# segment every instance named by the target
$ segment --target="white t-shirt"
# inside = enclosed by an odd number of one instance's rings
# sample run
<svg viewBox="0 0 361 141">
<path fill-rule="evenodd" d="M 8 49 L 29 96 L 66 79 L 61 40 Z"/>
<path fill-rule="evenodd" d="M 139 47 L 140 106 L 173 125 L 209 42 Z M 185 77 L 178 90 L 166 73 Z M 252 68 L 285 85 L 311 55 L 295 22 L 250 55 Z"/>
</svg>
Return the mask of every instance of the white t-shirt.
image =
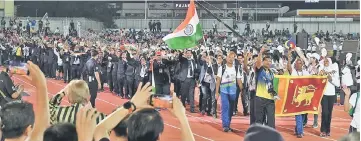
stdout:
<svg viewBox="0 0 361 141">
<path fill-rule="evenodd" d="M 301 71 L 296 71 L 296 69 L 293 69 L 291 75 L 292 76 L 306 76 L 310 75 L 308 71 L 304 69 Z"/>
<path fill-rule="evenodd" d="M 353 118 L 350 125 L 355 128 L 357 128 L 357 131 L 360 131 L 360 119 L 359 121 L 360 117 L 360 96 L 358 99 L 357 105 L 355 111 L 353 115 Z M 353 106 L 351 107 L 355 107 L 357 95 L 357 93 L 353 93 L 355 94 L 352 94 L 349 100 L 349 103 Z"/>
<path fill-rule="evenodd" d="M 235 94 L 236 94 L 237 86 L 237 79 L 239 79 L 243 80 L 243 73 L 239 73 L 241 72 L 238 70 L 237 73 L 234 65 L 231 67 L 226 66 L 222 77 L 222 67 L 221 65 L 218 69 L 218 72 L 217 76 L 221 78 L 220 92 L 222 93 Z M 238 67 L 238 69 L 241 69 L 241 68 Z"/>
<path fill-rule="evenodd" d="M 249 75 L 248 75 L 247 79 L 249 90 L 252 91 L 256 89 L 256 75 L 255 77 L 256 73 L 253 68 L 253 67 L 248 68 L 250 69 Z"/>
<path fill-rule="evenodd" d="M 237 81 L 235 80 L 238 79 L 244 80 L 242 79 L 243 77 L 242 73 L 241 75 L 239 70 L 236 75 L 235 67 L 233 64 L 233 67 L 230 67 L 226 66 L 226 68 L 223 74 L 223 76 L 221 76 L 222 74 L 222 66 L 219 67 L 218 70 L 217 76 L 221 78 L 222 78 L 221 81 L 221 83 L 229 82 L 233 81 Z M 240 69 L 239 67 L 238 69 Z"/>
</svg>

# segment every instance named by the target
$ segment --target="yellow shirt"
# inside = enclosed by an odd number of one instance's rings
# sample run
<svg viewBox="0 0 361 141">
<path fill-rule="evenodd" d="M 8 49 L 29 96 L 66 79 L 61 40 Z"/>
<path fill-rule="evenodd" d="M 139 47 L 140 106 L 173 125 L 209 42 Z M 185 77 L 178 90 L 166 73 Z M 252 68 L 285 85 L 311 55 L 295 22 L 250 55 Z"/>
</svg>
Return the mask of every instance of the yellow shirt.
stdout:
<svg viewBox="0 0 361 141">
<path fill-rule="evenodd" d="M 16 52 L 16 56 L 22 56 L 22 52 L 20 47 L 17 47 Z"/>
</svg>

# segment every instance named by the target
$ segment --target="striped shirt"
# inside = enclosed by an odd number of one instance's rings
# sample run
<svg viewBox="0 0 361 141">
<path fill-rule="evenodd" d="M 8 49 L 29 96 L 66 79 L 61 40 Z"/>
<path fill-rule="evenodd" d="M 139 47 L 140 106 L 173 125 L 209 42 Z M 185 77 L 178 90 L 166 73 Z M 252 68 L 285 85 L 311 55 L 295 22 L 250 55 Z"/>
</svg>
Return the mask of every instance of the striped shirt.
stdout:
<svg viewBox="0 0 361 141">
<path fill-rule="evenodd" d="M 70 106 L 60 106 L 61 101 L 64 95 L 64 92 L 63 92 L 54 96 L 49 102 L 50 115 L 51 123 L 52 125 L 58 123 L 62 123 L 66 122 L 67 123 L 71 123 L 75 124 L 76 118 L 76 114 L 80 109 L 82 104 L 76 103 Z M 106 115 L 102 113 L 101 113 L 97 119 L 96 122 L 98 123 L 106 117 Z"/>
</svg>

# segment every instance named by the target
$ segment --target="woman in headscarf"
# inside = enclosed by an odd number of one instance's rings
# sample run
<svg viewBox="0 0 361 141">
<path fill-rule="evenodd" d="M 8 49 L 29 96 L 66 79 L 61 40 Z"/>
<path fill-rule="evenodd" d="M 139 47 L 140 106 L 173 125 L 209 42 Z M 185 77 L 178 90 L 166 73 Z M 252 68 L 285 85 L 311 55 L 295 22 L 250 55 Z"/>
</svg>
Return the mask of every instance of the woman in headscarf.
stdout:
<svg viewBox="0 0 361 141">
<path fill-rule="evenodd" d="M 333 107 L 333 105 L 336 99 L 336 94 L 335 89 L 340 86 L 339 75 L 338 65 L 336 64 L 332 64 L 332 60 L 330 58 L 326 58 L 320 62 L 322 66 L 320 70 L 320 75 L 322 75 L 327 76 L 328 80 L 326 87 L 324 91 L 324 95 L 321 101 L 322 110 L 321 123 L 321 132 L 320 136 L 323 137 L 330 136 L 330 127 L 332 115 Z"/>
<path fill-rule="evenodd" d="M 316 53 L 311 53 L 313 54 L 309 54 L 309 62 L 310 62 L 308 66 L 307 65 L 307 70 L 310 75 L 318 75 L 320 66 L 319 61 L 320 57 L 321 56 Z M 318 114 L 314 114 L 314 119 L 313 126 L 311 127 L 315 128 L 318 128 Z M 303 126 L 306 126 L 308 121 L 308 114 L 304 114 L 303 117 Z"/>
<path fill-rule="evenodd" d="M 352 56 L 352 54 L 351 53 L 347 53 L 346 56 L 346 58 L 344 62 L 343 63 L 343 67 L 342 67 L 340 75 L 341 75 L 341 85 L 343 86 L 347 86 L 345 87 L 351 88 L 351 87 L 354 83 L 355 82 L 350 80 L 353 80 L 352 73 L 352 71 L 351 71 L 353 67 L 352 65 L 352 61 L 350 60 Z M 345 93 L 342 91 L 340 91 L 340 104 L 343 105 L 344 105 Z"/>
</svg>

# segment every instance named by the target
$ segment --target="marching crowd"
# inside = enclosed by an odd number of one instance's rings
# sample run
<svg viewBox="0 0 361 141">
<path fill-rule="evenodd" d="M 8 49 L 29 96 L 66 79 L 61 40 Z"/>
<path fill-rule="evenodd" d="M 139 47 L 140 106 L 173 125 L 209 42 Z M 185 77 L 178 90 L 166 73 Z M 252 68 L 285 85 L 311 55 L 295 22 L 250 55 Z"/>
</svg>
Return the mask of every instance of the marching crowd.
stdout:
<svg viewBox="0 0 361 141">
<path fill-rule="evenodd" d="M 313 35 L 321 39 L 321 42 L 316 42 L 310 37 L 308 49 L 304 50 L 299 48 L 289 49 L 283 45 L 291 33 L 287 30 L 268 31 L 269 26 L 260 33 L 248 29 L 244 38 L 228 39 L 227 33 L 205 32 L 204 41 L 194 48 L 182 50 L 170 50 L 161 40 L 165 33 L 153 27 L 149 33 L 146 29 L 138 31 L 134 29 L 115 31 L 95 32 L 89 29 L 83 38 L 47 33 L 48 36 L 35 36 L 36 34 L 20 34 L 12 29 L 2 29 L 0 34 L 1 38 L 0 53 L 0 65 L 7 66 L 9 61 L 28 62 L 30 76 L 37 89 L 37 104 L 34 117 L 32 105 L 26 102 L 15 101 L 1 105 L 2 134 L 5 139 L 36 137 L 46 140 L 77 140 L 85 141 L 94 139 L 103 141 L 108 140 L 108 132 L 113 131 L 118 138 L 130 141 L 157 140 L 164 129 L 163 121 L 158 111 L 163 110 L 150 108 L 147 103 L 152 87 L 156 87 L 154 93 L 166 95 L 174 94 L 173 113 L 181 121 L 182 141 L 194 141 L 184 110 L 189 105 L 191 113 L 198 113 L 217 118 L 217 110 L 220 109 L 223 131 L 228 133 L 234 130 L 230 127 L 232 117 L 242 111 L 244 116 L 250 116 L 250 124 L 263 124 L 275 129 L 275 100 L 280 99 L 273 88 L 274 75 L 286 75 L 297 76 L 320 75 L 328 76 L 328 83 L 321 102 L 321 137 L 331 136 L 330 130 L 333 106 L 336 101 L 336 95 L 340 92 L 341 97 L 340 104 L 344 105 L 346 113 L 354 109 L 350 115 L 354 118 L 350 125 L 350 132 L 360 132 L 359 116 L 360 112 L 359 94 L 360 60 L 355 65 L 352 61 L 356 56 L 348 53 L 343 61 L 338 58 L 342 51 L 337 47 L 331 56 L 324 47 L 324 43 L 329 40 L 334 41 L 334 46 L 342 46 L 342 38 L 352 38 L 352 35 L 334 34 L 319 32 Z M 103 91 L 107 85 L 113 94 L 129 101 L 109 115 L 98 112 L 91 107 L 97 107 L 95 100 L 99 91 Z M 46 82 L 45 77 L 64 81 L 68 85 L 55 96 L 48 100 Z M 295 116 L 296 125 L 294 134 L 299 138 L 304 137 L 303 128 L 307 126 L 307 114 Z M 19 99 L 19 92 L 23 91 L 23 87 L 11 88 L 0 85 L 3 97 L 9 97 L 13 99 Z M 195 88 L 200 88 L 199 109 L 196 109 Z M 63 96 L 67 96 L 70 106 L 60 106 Z M 313 129 L 318 127 L 318 115 L 314 115 Z M 242 109 L 238 109 L 239 98 L 242 103 Z M 216 107 L 219 99 L 221 108 Z M 49 129 L 46 123 L 52 123 Z M 43 137 L 39 137 L 41 133 L 45 133 Z"/>
</svg>

